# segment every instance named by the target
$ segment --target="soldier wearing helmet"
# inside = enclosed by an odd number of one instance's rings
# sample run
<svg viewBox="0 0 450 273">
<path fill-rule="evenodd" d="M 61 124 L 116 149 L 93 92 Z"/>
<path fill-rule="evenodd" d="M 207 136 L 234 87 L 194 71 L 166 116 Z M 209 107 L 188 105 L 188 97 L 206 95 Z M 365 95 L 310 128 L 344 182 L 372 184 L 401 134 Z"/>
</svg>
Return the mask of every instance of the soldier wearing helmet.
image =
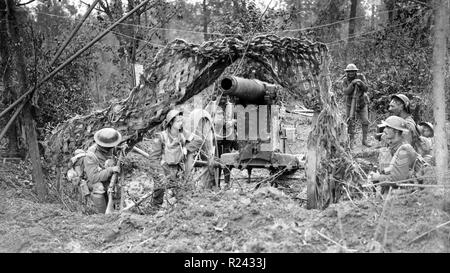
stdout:
<svg viewBox="0 0 450 273">
<path fill-rule="evenodd" d="M 434 136 L 434 126 L 429 122 L 419 122 L 417 128 L 418 126 L 418 130 L 421 135 L 428 138 L 433 138 Z"/>
<path fill-rule="evenodd" d="M 417 131 L 416 124 L 411 114 L 411 108 L 410 104 L 411 104 L 409 99 L 406 95 L 402 94 L 396 94 L 391 97 L 388 110 L 391 114 L 403 118 L 407 123 L 407 127 L 409 131 L 405 135 L 405 140 L 413 146 L 417 151 L 420 144 L 419 136 L 419 132 Z"/>
<path fill-rule="evenodd" d="M 350 138 L 350 144 L 353 145 L 354 136 L 355 122 L 349 118 L 352 115 L 350 114 L 353 96 L 356 89 L 357 89 L 357 108 L 355 108 L 355 115 L 359 116 L 361 120 L 362 128 L 362 144 L 369 147 L 371 146 L 367 140 L 369 123 L 368 116 L 368 108 L 369 98 L 367 94 L 368 89 L 366 84 L 366 80 L 364 74 L 358 73 L 358 69 L 355 64 L 348 64 L 345 70 L 346 74 L 343 80 L 343 91 L 346 96 L 346 116 L 348 120 L 348 131 Z"/>
<path fill-rule="evenodd" d="M 84 166 L 89 188 L 92 191 L 91 198 L 94 204 L 97 213 L 105 213 L 107 201 L 107 194 L 106 189 L 108 188 L 111 177 L 114 173 L 120 173 L 120 167 L 115 164 L 115 149 L 122 141 L 122 137 L 119 131 L 112 128 L 104 128 L 94 133 L 94 138 L 95 144 L 94 144 L 88 148 L 84 161 Z"/>
<path fill-rule="evenodd" d="M 187 139 L 183 132 L 183 112 L 172 108 L 168 113 L 163 123 L 163 131 L 157 133 L 152 143 L 150 158 L 150 163 L 152 167 L 152 175 L 154 183 L 152 199 L 152 205 L 155 209 L 159 209 L 163 203 L 166 190 L 167 189 L 169 194 L 168 199 L 172 197 L 178 198 L 179 190 L 180 182 L 184 180 L 185 164 L 188 152 L 193 152 L 197 150 L 199 143 L 191 138 Z"/>
<path fill-rule="evenodd" d="M 404 138 L 405 134 L 409 132 L 408 126 L 408 122 L 402 118 L 397 116 L 390 116 L 379 125 L 380 127 L 384 127 L 383 133 L 391 154 L 392 158 L 387 168 L 381 170 L 381 173 L 375 172 L 371 172 L 369 175 L 371 181 L 380 181 L 378 182 L 389 181 L 393 182 L 405 180 L 411 178 L 413 165 L 418 156 L 418 154 L 410 144 Z M 385 191 L 386 187 L 382 189 Z"/>
<path fill-rule="evenodd" d="M 419 143 L 417 151 L 427 162 L 433 164 L 433 160 L 434 156 L 433 154 L 434 138 L 434 126 L 429 122 L 421 122 L 417 124 L 417 129 L 420 135 L 419 138 Z"/>
</svg>

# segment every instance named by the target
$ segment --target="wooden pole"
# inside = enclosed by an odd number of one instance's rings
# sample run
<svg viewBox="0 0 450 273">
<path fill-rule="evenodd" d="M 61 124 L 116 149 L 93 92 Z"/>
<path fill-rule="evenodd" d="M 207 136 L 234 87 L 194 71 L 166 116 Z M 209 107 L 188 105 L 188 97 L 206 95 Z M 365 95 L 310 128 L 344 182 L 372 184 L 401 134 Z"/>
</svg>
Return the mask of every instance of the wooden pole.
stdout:
<svg viewBox="0 0 450 273">
<path fill-rule="evenodd" d="M 447 32 L 449 23 L 448 4 L 448 0 L 435 0 L 435 10 L 434 8 L 435 16 L 434 38 L 433 53 L 432 78 L 433 90 L 433 111 L 436 124 L 434 129 L 435 135 L 435 144 L 434 149 L 436 153 L 437 182 L 442 185 L 449 183 L 445 176 L 448 166 L 448 150 L 446 138 L 445 123 L 446 121 L 445 108 L 445 84 L 447 45 Z"/>
<path fill-rule="evenodd" d="M 28 148 L 28 153 L 33 166 L 32 176 L 38 196 L 40 201 L 45 201 L 48 191 L 44 178 L 40 159 L 37 137 L 34 121 L 31 111 L 31 106 L 30 102 L 26 102 L 19 107 L 19 109 L 24 107 L 23 116 L 24 124 L 26 135 L 26 140 Z M 20 38 L 21 33 L 20 33 L 17 19 L 16 6 L 14 0 L 7 0 L 7 9 L 11 16 L 10 29 L 8 33 L 13 45 L 13 54 L 16 65 L 17 80 L 22 91 L 27 89 L 26 67 L 23 49 L 23 43 Z M 12 119 L 13 121 L 20 111 L 17 111 L 12 117 L 8 124 L 12 124 Z M 9 128 L 5 128 L 6 131 Z"/>
</svg>

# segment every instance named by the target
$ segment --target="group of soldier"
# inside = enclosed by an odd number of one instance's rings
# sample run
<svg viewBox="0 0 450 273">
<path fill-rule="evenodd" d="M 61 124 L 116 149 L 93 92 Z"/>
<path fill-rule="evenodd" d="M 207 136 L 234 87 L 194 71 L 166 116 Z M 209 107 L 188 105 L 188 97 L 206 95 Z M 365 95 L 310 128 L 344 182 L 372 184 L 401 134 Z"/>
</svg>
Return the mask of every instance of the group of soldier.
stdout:
<svg viewBox="0 0 450 273">
<path fill-rule="evenodd" d="M 372 182 L 389 181 L 393 182 L 398 181 L 406 181 L 414 176 L 415 168 L 418 159 L 422 159 L 427 164 L 433 164 L 433 153 L 432 149 L 433 145 L 434 129 L 432 124 L 428 122 L 421 122 L 416 124 L 411 114 L 411 103 L 408 97 L 403 94 L 395 94 L 391 96 L 388 109 L 391 115 L 378 125 L 378 134 L 379 146 L 388 148 L 388 156 L 379 161 L 379 170 L 376 172 L 371 172 L 369 177 Z M 350 64 L 345 69 L 346 75 L 343 80 L 343 91 L 346 96 L 346 113 L 350 143 L 351 148 L 353 148 L 355 123 L 355 117 L 360 116 L 362 127 L 362 145 L 369 147 L 372 145 L 368 142 L 368 128 L 369 124 L 368 113 L 368 106 L 369 102 L 368 89 L 364 75 L 358 72 L 357 68 L 354 64 Z"/>
<path fill-rule="evenodd" d="M 153 182 L 153 193 L 151 197 L 151 206 L 155 212 L 159 210 L 163 204 L 164 200 L 176 200 L 181 193 L 179 189 L 180 182 L 184 180 L 186 171 L 192 163 L 192 155 L 201 149 L 202 139 L 192 133 L 187 139 L 183 131 L 183 112 L 175 109 L 169 111 L 163 124 L 163 131 L 157 133 L 151 144 L 151 151 L 148 157 L 150 166 L 152 170 L 151 175 Z M 122 138 L 120 132 L 112 128 L 104 128 L 94 133 L 94 139 L 95 143 L 87 150 L 84 160 L 84 166 L 85 176 L 90 193 L 90 197 L 97 213 L 105 213 L 108 196 L 107 194 L 112 174 L 121 172 L 119 164 L 117 164 L 117 154 Z"/>
<path fill-rule="evenodd" d="M 389 160 L 380 163 L 379 171 L 370 173 L 370 181 L 399 181 L 407 179 L 411 176 L 411 170 L 418 157 L 424 158 L 430 163 L 432 159 L 432 148 L 433 126 L 428 122 L 423 122 L 416 124 L 411 114 L 410 100 L 404 94 L 396 94 L 391 97 L 388 110 L 392 115 L 378 125 L 378 139 L 382 145 L 389 150 Z M 188 139 L 183 132 L 183 112 L 173 109 L 168 112 L 163 125 L 163 131 L 159 132 L 153 140 L 149 157 L 150 164 L 152 169 L 153 191 L 151 198 L 151 207 L 157 212 L 163 204 L 164 200 L 177 199 L 180 192 L 178 186 L 185 176 L 186 171 L 189 167 L 189 156 L 199 150 L 201 140 L 191 135 Z M 95 143 L 88 150 L 84 159 L 85 175 L 95 209 L 99 213 L 105 213 L 108 196 L 107 191 L 112 174 L 121 172 L 117 162 L 116 153 L 118 145 L 122 142 L 122 137 L 119 131 L 112 128 L 103 128 L 95 133 L 94 138 Z M 346 96 L 346 111 L 350 143 L 353 148 L 355 124 L 356 117 L 361 118 L 362 130 L 362 142 L 364 146 L 370 147 L 368 136 L 369 123 L 368 112 L 369 100 L 368 89 L 364 75 L 360 73 L 354 64 L 349 64 L 345 69 L 346 75 L 343 81 L 343 91 Z"/>
</svg>

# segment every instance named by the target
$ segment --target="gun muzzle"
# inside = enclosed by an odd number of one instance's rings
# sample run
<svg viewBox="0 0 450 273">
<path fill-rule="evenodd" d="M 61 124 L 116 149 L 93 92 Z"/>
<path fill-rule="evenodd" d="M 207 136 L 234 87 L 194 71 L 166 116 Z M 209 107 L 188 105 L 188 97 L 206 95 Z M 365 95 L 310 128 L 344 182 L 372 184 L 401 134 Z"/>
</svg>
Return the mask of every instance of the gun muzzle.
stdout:
<svg viewBox="0 0 450 273">
<path fill-rule="evenodd" d="M 249 79 L 233 76 L 224 76 L 220 81 L 220 88 L 223 92 L 224 95 L 234 96 L 240 99 L 242 103 L 251 104 L 264 104 L 264 98 L 266 94 L 268 89 L 273 89 L 277 86 L 275 85 L 258 80 L 254 79 Z"/>
</svg>

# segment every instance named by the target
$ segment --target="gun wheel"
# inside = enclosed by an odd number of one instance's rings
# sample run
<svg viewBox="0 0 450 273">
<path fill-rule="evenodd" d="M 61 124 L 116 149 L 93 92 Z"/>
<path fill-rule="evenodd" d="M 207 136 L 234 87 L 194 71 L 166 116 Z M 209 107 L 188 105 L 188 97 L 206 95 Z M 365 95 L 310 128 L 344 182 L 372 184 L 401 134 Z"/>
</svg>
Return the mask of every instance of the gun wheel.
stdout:
<svg viewBox="0 0 450 273">
<path fill-rule="evenodd" d="M 192 167 L 188 167 L 188 175 L 191 175 L 192 179 L 189 179 L 199 184 L 201 188 L 212 188 L 219 185 L 220 173 L 221 175 L 220 168 L 213 167 L 212 163 L 218 159 L 218 146 L 213 124 L 211 121 L 210 117 L 202 112 L 200 112 L 201 114 L 200 118 L 189 118 L 194 121 L 192 132 L 201 139 L 200 149 L 191 155 L 191 159 L 192 163 L 187 163 Z M 193 115 L 199 114 L 197 110 L 202 110 L 200 109 L 196 109 L 190 114 Z M 209 165 L 207 166 L 203 165 L 206 161 Z"/>
</svg>

